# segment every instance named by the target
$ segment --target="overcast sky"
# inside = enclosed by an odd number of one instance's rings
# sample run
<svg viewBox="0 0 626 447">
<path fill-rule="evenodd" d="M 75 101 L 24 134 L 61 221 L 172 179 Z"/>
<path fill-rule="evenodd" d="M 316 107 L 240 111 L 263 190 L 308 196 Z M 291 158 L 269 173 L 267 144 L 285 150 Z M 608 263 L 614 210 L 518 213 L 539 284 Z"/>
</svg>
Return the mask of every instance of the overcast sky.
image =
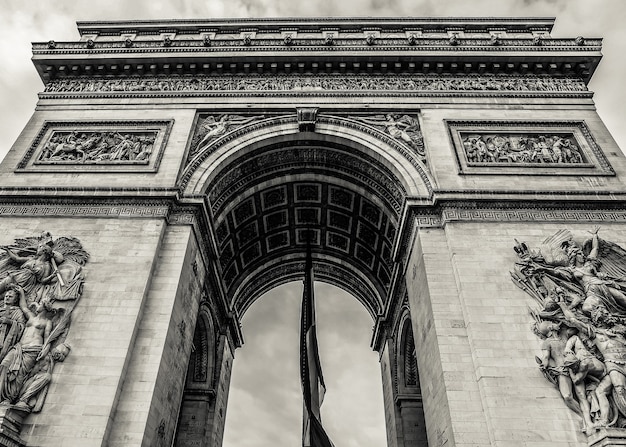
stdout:
<svg viewBox="0 0 626 447">
<path fill-rule="evenodd" d="M 319 0 L 308 1 L 288 0 L 187 0 L 163 2 L 155 0 L 53 1 L 0 0 L 0 29 L 4 32 L 0 44 L 0 159 L 4 156 L 33 112 L 42 85 L 30 61 L 32 41 L 62 41 L 79 39 L 74 22 L 79 20 L 299 16 L 525 16 L 556 17 L 554 37 L 604 37 L 604 58 L 590 85 L 599 113 L 621 147 L 626 148 L 626 89 L 623 84 L 626 61 L 626 2 L 622 0 Z M 298 318 L 301 284 L 293 284 L 273 290 L 253 305 L 242 320 L 246 345 L 236 352 L 224 447 L 268 446 L 289 447 L 299 444 L 302 407 L 298 371 Z M 322 411 L 325 424 L 337 447 L 379 447 L 385 444 L 384 423 L 378 355 L 369 349 L 372 321 L 355 299 L 329 286 L 317 285 L 319 335 L 322 360 L 328 391 Z"/>
</svg>

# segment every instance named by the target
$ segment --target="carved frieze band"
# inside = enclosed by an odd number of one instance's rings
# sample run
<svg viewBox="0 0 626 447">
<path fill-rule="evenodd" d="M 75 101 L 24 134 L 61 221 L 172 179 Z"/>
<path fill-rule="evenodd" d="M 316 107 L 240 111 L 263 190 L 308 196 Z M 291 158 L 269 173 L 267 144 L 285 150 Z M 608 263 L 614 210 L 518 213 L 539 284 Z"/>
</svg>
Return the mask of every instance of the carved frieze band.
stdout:
<svg viewBox="0 0 626 447">
<path fill-rule="evenodd" d="M 438 214 L 431 211 L 423 212 L 414 210 L 415 227 L 441 227 L 450 222 L 576 222 L 580 221 L 593 222 L 626 222 L 626 211 L 601 209 L 595 210 L 573 209 L 551 209 L 519 208 L 515 209 L 443 207 Z"/>
<path fill-rule="evenodd" d="M 170 208 L 166 205 L 156 206 L 143 206 L 91 205 L 55 204 L 51 205 L 37 204 L 12 204 L 8 205 L 0 205 L 0 216 L 61 216 L 84 217 L 128 217 L 159 218 L 168 217 Z"/>
<path fill-rule="evenodd" d="M 552 122 L 525 122 L 505 121 L 501 122 L 467 121 L 448 121 L 447 123 L 456 154 L 460 172 L 466 174 L 589 175 L 614 175 L 614 171 L 583 121 Z"/>
<path fill-rule="evenodd" d="M 466 92 L 571 93 L 580 93 L 589 91 L 584 83 L 580 78 L 526 75 L 522 76 L 495 75 L 489 76 L 476 75 L 448 76 L 414 75 L 363 76 L 357 75 L 318 75 L 310 76 L 294 74 L 270 76 L 255 75 L 241 76 L 206 76 L 185 77 L 181 76 L 159 77 L 143 77 L 119 79 L 101 78 L 56 79 L 46 84 L 44 94 L 78 93 L 82 95 L 99 94 L 107 95 L 124 94 L 152 94 L 157 93 L 178 94 L 188 92 L 200 94 L 218 94 L 222 92 L 282 92 L 303 93 L 352 91 L 353 92 L 399 91 L 410 92 Z"/>
<path fill-rule="evenodd" d="M 264 52 L 293 51 L 294 47 L 303 50 L 317 50 L 326 49 L 330 46 L 343 50 L 360 51 L 371 51 L 375 41 L 377 50 L 383 51 L 416 50 L 440 50 L 475 52 L 486 50 L 504 52 L 509 51 L 513 48 L 518 51 L 578 51 L 583 52 L 601 49 L 602 41 L 598 39 L 568 39 L 536 36 L 532 37 L 486 37 L 434 36 L 416 31 L 403 38 L 384 36 L 375 37 L 374 41 L 366 39 L 371 31 L 357 38 L 353 35 L 349 37 L 333 31 L 324 31 L 325 37 L 292 37 L 286 42 L 282 34 L 273 38 L 256 38 L 255 34 L 248 31 L 242 38 L 234 39 L 230 36 L 223 36 L 218 34 L 219 38 L 205 39 L 182 38 L 162 40 L 133 40 L 130 46 L 123 40 L 92 41 L 93 46 L 89 49 L 86 42 L 59 42 L 33 43 L 33 51 L 37 54 L 47 54 L 82 53 L 87 48 L 93 52 L 120 52 L 130 54 L 141 52 L 206 52 L 209 45 L 212 52 L 231 51 L 245 52 L 251 49 Z"/>
<path fill-rule="evenodd" d="M 96 122 L 58 121 L 52 122 L 46 121 L 18 166 L 16 171 L 41 172 L 59 172 L 71 167 L 72 171 L 101 172 L 157 172 L 173 121 L 106 121 Z"/>
</svg>

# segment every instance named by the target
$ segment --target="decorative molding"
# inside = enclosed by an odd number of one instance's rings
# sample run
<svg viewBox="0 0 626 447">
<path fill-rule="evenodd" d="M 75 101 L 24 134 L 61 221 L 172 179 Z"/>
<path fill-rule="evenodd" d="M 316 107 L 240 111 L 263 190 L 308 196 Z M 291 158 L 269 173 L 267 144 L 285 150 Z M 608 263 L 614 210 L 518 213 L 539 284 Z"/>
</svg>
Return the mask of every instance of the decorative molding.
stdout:
<svg viewBox="0 0 626 447">
<path fill-rule="evenodd" d="M 72 204 L 68 203 L 60 204 L 10 204 L 2 203 L 0 206 L 0 216 L 56 216 L 61 217 L 65 216 L 78 217 L 120 217 L 163 218 L 168 216 L 170 207 L 166 205 L 146 205 L 138 204 L 134 205 L 80 204 Z"/>
<path fill-rule="evenodd" d="M 297 111 L 298 128 L 300 132 L 304 132 L 308 131 L 311 132 L 315 131 L 315 125 L 317 120 L 318 108 L 298 108 Z"/>
<path fill-rule="evenodd" d="M 45 121 L 30 147 L 16 168 L 15 172 L 66 172 L 71 169 L 71 172 L 109 173 L 114 172 L 157 172 L 173 125 L 173 120 L 161 121 L 89 121 Z"/>
<path fill-rule="evenodd" d="M 396 150 L 416 168 L 427 188 L 433 189 L 425 164 L 426 158 L 417 118 L 406 115 L 398 116 L 401 123 L 393 126 L 384 116 L 373 115 L 344 117 L 318 114 L 316 124 L 325 124 L 357 130 L 370 135 Z M 190 141 L 190 150 L 186 168 L 179 182 L 181 189 L 184 189 L 194 173 L 207 158 L 225 144 L 237 139 L 245 142 L 247 134 L 252 134 L 266 128 L 297 123 L 297 115 L 289 114 L 260 119 L 265 116 L 240 116 L 246 123 L 232 130 L 220 134 L 199 148 L 201 139 L 197 133 L 192 133 Z M 354 156 L 318 147 L 316 150 L 325 150 L 334 161 L 333 167 L 346 172 L 351 176 L 357 176 L 360 181 L 371 186 L 392 203 L 396 213 L 400 211 L 405 194 L 391 172 L 375 161 L 359 156 L 358 161 Z M 236 172 L 232 171 L 230 175 L 221 175 L 214 180 L 208 196 L 215 214 L 225 201 L 223 190 L 227 186 L 231 189 L 245 183 L 241 167 Z M 269 153 L 261 156 L 268 169 L 276 169 L 288 161 L 287 157 L 291 157 L 294 163 L 308 156 L 309 162 L 319 158 L 310 147 L 298 151 L 297 157 L 291 152 L 280 159 Z M 233 115 L 214 115 L 212 120 L 218 122 Z M 412 127 L 407 132 L 405 118 L 409 120 Z M 370 172 L 372 166 L 385 175 Z M 373 180 L 385 187 L 381 189 L 373 185 Z M 260 166 L 254 169 L 254 175 L 258 178 Z M 348 164 L 342 160 L 347 157 L 352 159 Z M 202 124 L 197 124 L 195 132 L 202 128 Z M 368 172 L 367 176 L 360 175 L 359 172 Z M 391 113 L 390 117 L 397 116 Z M 372 121 L 367 124 L 363 121 Z"/>
<path fill-rule="evenodd" d="M 527 75 L 512 76 L 508 75 L 441 75 L 437 76 L 415 74 L 411 75 L 391 74 L 385 76 L 348 74 L 342 75 L 321 75 L 299 74 L 269 76 L 256 74 L 231 76 L 201 75 L 187 76 L 148 76 L 124 78 L 86 77 L 56 79 L 47 83 L 43 93 L 44 97 L 55 97 L 60 94 L 69 93 L 93 96 L 163 94 L 177 95 L 182 93 L 205 94 L 219 94 L 219 92 L 230 92 L 248 94 L 255 92 L 302 93 L 339 92 L 395 92 L 433 92 L 455 94 L 466 92 L 482 92 L 488 94 L 498 93 L 551 94 L 557 93 L 578 94 L 588 92 L 585 84 L 579 77 L 566 77 Z"/>
<path fill-rule="evenodd" d="M 233 298 L 233 307 L 241 316 L 258 297 L 272 288 L 290 281 L 301 280 L 304 276 L 304 260 L 295 260 L 265 269 L 240 288 L 241 292 Z M 381 311 L 379 302 L 378 304 L 379 293 L 362 280 L 343 265 L 333 263 L 323 259 L 314 259 L 313 268 L 316 279 L 341 287 L 356 297 L 365 307 L 373 318 Z"/>
<path fill-rule="evenodd" d="M 583 121 L 476 121 L 446 121 L 460 173 L 465 174 L 547 175 L 596 175 L 613 176 L 615 172 L 586 125 Z"/>
<path fill-rule="evenodd" d="M 459 202 L 455 203 L 445 203 L 435 207 L 414 207 L 409 210 L 410 219 L 409 223 L 417 227 L 444 227 L 447 223 L 468 222 L 603 222 L 626 222 L 626 210 L 619 203 L 609 209 L 604 205 L 592 205 L 573 207 L 569 204 L 555 205 L 554 202 L 532 204 L 521 202 L 510 203 L 506 205 L 496 206 L 489 204 L 483 204 Z M 413 226 L 407 226 L 405 236 L 412 231 Z"/>
<path fill-rule="evenodd" d="M 208 49 L 213 53 L 228 51 L 250 51 L 250 47 L 257 51 L 289 51 L 296 50 L 319 51 L 331 46 L 344 50 L 363 52 L 372 50 L 365 35 L 359 38 L 342 37 L 339 33 L 328 34 L 324 37 L 302 38 L 292 38 L 289 45 L 285 45 L 284 38 L 278 36 L 274 39 L 257 39 L 247 32 L 249 40 L 245 40 L 245 36 L 238 39 L 228 38 L 218 34 L 210 43 L 210 48 L 206 47 L 204 39 L 170 39 L 168 46 L 162 40 L 134 40 L 131 47 L 127 47 L 124 40 L 95 40 L 93 47 L 88 49 L 91 54 L 123 53 L 129 56 L 138 53 L 154 53 L 201 52 L 206 53 Z M 477 38 L 456 37 L 453 41 L 450 37 L 433 37 L 422 34 L 414 40 L 404 38 L 380 37 L 376 39 L 376 49 L 381 51 L 418 50 L 456 51 L 471 52 L 483 51 L 504 52 L 513 49 L 517 51 L 569 51 L 586 52 L 601 49 L 602 39 L 586 39 L 581 46 L 574 38 L 542 38 L 540 44 L 536 38 L 500 38 L 497 45 L 493 44 L 491 37 Z M 55 42 L 53 47 L 48 43 L 37 42 L 32 44 L 34 54 L 41 55 L 86 53 L 86 42 Z"/>
</svg>

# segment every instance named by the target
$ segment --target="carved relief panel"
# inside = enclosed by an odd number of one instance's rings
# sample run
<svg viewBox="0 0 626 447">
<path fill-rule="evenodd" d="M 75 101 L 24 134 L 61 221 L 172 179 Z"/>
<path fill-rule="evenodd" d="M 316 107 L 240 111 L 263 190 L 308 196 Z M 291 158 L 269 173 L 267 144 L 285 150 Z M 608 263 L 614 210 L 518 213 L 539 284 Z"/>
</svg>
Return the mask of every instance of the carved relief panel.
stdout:
<svg viewBox="0 0 626 447">
<path fill-rule="evenodd" d="M 72 171 L 141 172 L 156 172 L 173 122 L 169 121 L 123 121 L 73 122 L 45 122 L 41 130 L 18 166 L 17 171 L 40 172 L 56 172 L 65 170 L 71 166 Z"/>
<path fill-rule="evenodd" d="M 447 123 L 461 174 L 584 175 L 614 175 L 613 169 L 592 136 L 584 122 L 518 122 L 448 121 Z"/>
</svg>

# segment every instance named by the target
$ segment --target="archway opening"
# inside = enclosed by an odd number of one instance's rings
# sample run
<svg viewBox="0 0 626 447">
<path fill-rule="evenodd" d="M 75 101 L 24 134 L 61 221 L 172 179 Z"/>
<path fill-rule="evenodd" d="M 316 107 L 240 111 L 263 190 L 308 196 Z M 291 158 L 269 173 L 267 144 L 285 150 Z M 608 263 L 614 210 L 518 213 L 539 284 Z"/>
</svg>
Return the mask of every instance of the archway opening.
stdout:
<svg viewBox="0 0 626 447">
<path fill-rule="evenodd" d="M 302 282 L 292 282 L 273 289 L 265 294 L 248 309 L 242 320 L 246 344 L 235 353 L 223 443 L 223 447 L 240 447 L 265 445 L 292 446 L 301 444 L 302 394 L 299 379 L 299 325 Z M 372 317 L 353 296 L 335 286 L 317 282 L 315 288 L 319 347 L 327 390 L 322 410 L 322 419 L 325 429 L 335 444 L 343 446 L 378 447 L 386 444 L 385 420 L 378 354 L 369 347 L 372 330 Z"/>
</svg>

